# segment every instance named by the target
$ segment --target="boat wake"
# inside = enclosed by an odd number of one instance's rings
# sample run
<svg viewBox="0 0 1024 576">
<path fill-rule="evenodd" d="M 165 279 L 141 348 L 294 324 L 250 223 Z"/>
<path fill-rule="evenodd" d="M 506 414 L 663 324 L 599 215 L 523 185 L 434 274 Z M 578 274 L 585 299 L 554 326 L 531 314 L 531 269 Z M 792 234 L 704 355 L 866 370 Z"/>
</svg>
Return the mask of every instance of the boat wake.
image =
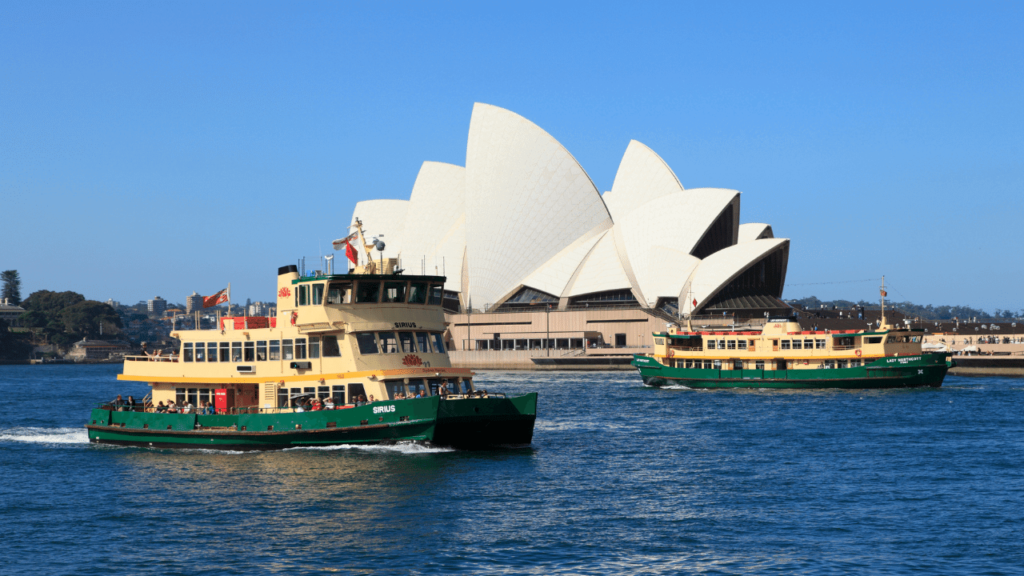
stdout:
<svg viewBox="0 0 1024 576">
<path fill-rule="evenodd" d="M 89 444 L 88 433 L 84 428 L 49 428 L 27 427 L 20 427 L 8 429 L 0 429 L 0 443 L 14 442 L 48 444 Z"/>
<path fill-rule="evenodd" d="M 429 446 L 408 442 L 386 445 L 340 445 L 320 446 L 298 447 L 287 448 L 283 451 L 293 451 L 297 450 L 314 451 L 327 451 L 350 450 L 373 452 L 380 452 L 397 453 L 411 455 L 439 453 L 454 452 L 453 448 L 446 448 Z"/>
</svg>

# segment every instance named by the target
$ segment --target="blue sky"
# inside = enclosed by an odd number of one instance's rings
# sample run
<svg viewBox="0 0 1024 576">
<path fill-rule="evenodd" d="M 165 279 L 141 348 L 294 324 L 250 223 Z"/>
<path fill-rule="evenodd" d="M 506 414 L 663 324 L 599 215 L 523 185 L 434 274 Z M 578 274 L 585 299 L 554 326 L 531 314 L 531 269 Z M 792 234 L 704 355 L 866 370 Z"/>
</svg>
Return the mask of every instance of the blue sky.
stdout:
<svg viewBox="0 0 1024 576">
<path fill-rule="evenodd" d="M 19 2 L 0 0 L 0 269 L 19 269 L 25 295 L 38 289 L 79 291 L 89 298 L 132 303 L 158 295 L 179 302 L 194 290 L 207 295 L 232 282 L 234 300 L 273 298 L 275 269 L 302 256 L 314 259 L 343 233 L 357 200 L 407 197 L 423 160 L 464 164 L 469 118 L 475 100 L 508 108 L 542 126 L 572 152 L 602 191 L 608 190 L 630 138 L 646 143 L 666 160 L 686 187 L 723 187 L 743 191 L 741 221 L 771 223 L 777 236 L 792 238 L 785 297 L 875 299 L 877 281 L 823 284 L 886 277 L 894 297 L 919 302 L 1024 309 L 1024 199 L 1024 3 L 659 3 Z"/>
</svg>

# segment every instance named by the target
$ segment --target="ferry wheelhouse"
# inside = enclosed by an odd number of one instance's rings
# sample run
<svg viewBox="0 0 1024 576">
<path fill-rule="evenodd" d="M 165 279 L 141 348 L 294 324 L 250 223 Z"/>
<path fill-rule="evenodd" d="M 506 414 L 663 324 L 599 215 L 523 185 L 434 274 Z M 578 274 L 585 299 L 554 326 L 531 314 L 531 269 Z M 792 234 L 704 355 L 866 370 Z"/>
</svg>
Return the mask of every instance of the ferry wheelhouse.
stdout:
<svg viewBox="0 0 1024 576">
<path fill-rule="evenodd" d="M 394 259 L 357 268 L 353 273 L 300 276 L 295 265 L 279 268 L 277 283 L 277 317 L 222 317 L 216 330 L 179 330 L 171 335 L 181 340 L 180 352 L 172 357 L 127 356 L 120 380 L 149 383 L 152 392 L 135 411 L 109 404 L 93 410 L 87 428 L 92 442 L 153 446 L 201 446 L 235 449 L 264 449 L 306 445 L 376 443 L 406 440 L 469 448 L 531 443 L 537 403 L 537 393 L 511 397 L 479 388 L 470 369 L 451 368 L 443 335 L 446 329 L 442 304 L 444 277 L 396 274 Z M 176 406 L 213 404 L 216 414 L 158 412 L 158 407 L 173 402 Z M 303 410 L 311 401 L 322 409 Z"/>
</svg>

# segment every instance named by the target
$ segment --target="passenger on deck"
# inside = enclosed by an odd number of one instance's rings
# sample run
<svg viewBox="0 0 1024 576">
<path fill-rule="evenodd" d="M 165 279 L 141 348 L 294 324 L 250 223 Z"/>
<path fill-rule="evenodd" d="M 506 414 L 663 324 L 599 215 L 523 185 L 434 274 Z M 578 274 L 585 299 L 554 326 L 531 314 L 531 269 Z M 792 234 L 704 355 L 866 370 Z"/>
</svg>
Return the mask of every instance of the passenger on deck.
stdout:
<svg viewBox="0 0 1024 576">
<path fill-rule="evenodd" d="M 376 401 L 373 395 L 371 395 L 370 394 L 368 403 L 373 403 Z"/>
<path fill-rule="evenodd" d="M 123 411 L 125 404 L 124 400 L 123 400 L 121 395 L 119 393 L 116 398 L 111 404 L 111 405 L 115 411 Z"/>
<path fill-rule="evenodd" d="M 167 407 L 167 412 L 170 413 L 178 413 L 178 408 L 174 401 L 169 401 Z"/>
<path fill-rule="evenodd" d="M 447 380 L 443 381 L 439 390 L 439 395 L 443 397 L 445 397 L 449 394 L 447 386 Z"/>
<path fill-rule="evenodd" d="M 320 411 L 322 410 L 322 406 L 321 402 L 319 398 L 317 398 L 313 400 L 311 410 L 314 411 Z"/>
<path fill-rule="evenodd" d="M 333 410 L 335 407 L 332 397 L 328 397 L 324 399 L 323 405 L 323 409 L 326 410 Z"/>
<path fill-rule="evenodd" d="M 205 407 L 203 413 L 203 414 L 208 415 L 215 415 L 215 410 L 213 405 L 208 401 L 206 402 L 205 403 Z"/>
<path fill-rule="evenodd" d="M 194 407 L 187 399 L 186 401 L 182 408 L 182 413 L 185 414 L 190 414 L 194 412 Z"/>
<path fill-rule="evenodd" d="M 156 407 L 155 410 L 156 413 L 166 413 L 167 411 L 167 406 L 162 402 L 164 401 L 160 401 Z"/>
<path fill-rule="evenodd" d="M 417 391 L 415 395 L 415 398 L 423 398 L 423 394 L 422 391 L 418 390 Z"/>
<path fill-rule="evenodd" d="M 126 406 L 128 411 L 135 411 L 136 409 L 136 402 L 133 397 L 133 396 L 130 395 L 127 400 L 126 402 Z"/>
<path fill-rule="evenodd" d="M 365 396 L 361 395 L 356 399 L 355 404 L 357 406 L 362 406 L 366 404 L 366 401 Z"/>
</svg>

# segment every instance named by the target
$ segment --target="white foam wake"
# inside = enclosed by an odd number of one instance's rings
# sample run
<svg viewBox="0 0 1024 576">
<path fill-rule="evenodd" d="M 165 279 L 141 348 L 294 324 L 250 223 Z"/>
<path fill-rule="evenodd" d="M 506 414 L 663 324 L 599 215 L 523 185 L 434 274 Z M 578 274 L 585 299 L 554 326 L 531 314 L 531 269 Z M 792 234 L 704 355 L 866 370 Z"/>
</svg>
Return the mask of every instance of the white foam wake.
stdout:
<svg viewBox="0 0 1024 576">
<path fill-rule="evenodd" d="M 85 444 L 89 443 L 87 431 L 83 428 L 54 428 L 21 427 L 8 429 L 0 429 L 0 442 L 17 442 L 51 444 Z"/>
<path fill-rule="evenodd" d="M 384 452 L 398 453 L 411 455 L 422 454 L 453 452 L 451 448 L 434 447 L 408 442 L 403 443 L 384 445 L 385 444 L 371 445 L 345 445 L 311 446 L 295 447 L 284 449 L 289 451 L 294 450 L 318 450 L 323 451 L 352 450 Z"/>
</svg>

